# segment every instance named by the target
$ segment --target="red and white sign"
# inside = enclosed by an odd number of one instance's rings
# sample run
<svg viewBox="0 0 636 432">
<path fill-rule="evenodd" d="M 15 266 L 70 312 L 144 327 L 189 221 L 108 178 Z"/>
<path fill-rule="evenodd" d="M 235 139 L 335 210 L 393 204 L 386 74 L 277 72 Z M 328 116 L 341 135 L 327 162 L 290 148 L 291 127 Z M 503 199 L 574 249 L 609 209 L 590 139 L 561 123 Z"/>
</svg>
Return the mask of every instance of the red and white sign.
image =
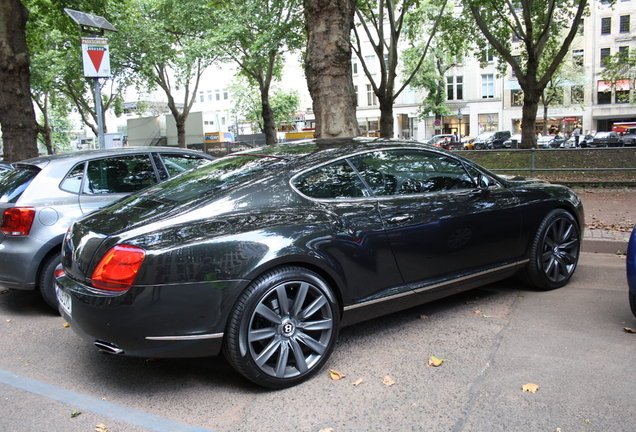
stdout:
<svg viewBox="0 0 636 432">
<path fill-rule="evenodd" d="M 83 37 L 81 40 L 84 77 L 111 77 L 110 64 L 107 38 L 87 38 Z"/>
</svg>

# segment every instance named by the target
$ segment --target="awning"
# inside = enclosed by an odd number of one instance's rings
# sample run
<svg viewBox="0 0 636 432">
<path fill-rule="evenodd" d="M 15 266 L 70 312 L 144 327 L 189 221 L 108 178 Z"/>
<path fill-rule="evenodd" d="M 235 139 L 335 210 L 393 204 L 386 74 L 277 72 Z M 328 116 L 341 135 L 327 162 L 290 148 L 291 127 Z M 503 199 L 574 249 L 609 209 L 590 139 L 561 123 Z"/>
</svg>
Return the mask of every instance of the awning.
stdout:
<svg viewBox="0 0 636 432">
<path fill-rule="evenodd" d="M 597 84 L 597 92 L 611 92 L 612 88 L 612 84 L 611 81 L 604 81 L 600 80 Z"/>
</svg>

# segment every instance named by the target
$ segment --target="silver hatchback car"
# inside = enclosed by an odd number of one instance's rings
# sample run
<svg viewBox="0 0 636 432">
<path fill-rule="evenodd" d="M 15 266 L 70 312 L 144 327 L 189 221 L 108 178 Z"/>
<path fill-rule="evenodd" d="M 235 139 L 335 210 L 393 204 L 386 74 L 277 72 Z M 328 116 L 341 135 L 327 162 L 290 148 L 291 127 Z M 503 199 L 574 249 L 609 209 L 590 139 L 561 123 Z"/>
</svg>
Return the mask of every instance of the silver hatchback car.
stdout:
<svg viewBox="0 0 636 432">
<path fill-rule="evenodd" d="M 84 151 L 75 153 L 39 157 L 14 163 L 12 169 L 3 174 L 0 180 L 0 212 L 2 216 L 0 230 L 0 286 L 12 289 L 30 290 L 39 289 L 46 302 L 57 310 L 57 301 L 54 284 L 54 272 L 60 261 L 62 240 L 71 223 L 77 218 L 113 202 L 131 193 L 160 182 L 215 158 L 198 151 L 167 147 L 131 147 Z"/>
</svg>

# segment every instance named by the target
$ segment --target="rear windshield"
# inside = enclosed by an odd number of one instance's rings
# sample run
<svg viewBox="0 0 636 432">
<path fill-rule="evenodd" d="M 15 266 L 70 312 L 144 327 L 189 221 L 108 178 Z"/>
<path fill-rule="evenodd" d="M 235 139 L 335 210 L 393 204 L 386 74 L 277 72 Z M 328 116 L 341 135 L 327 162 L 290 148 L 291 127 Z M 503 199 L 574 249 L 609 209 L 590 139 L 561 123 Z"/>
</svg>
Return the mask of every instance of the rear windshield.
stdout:
<svg viewBox="0 0 636 432">
<path fill-rule="evenodd" d="M 20 167 L 9 171 L 2 177 L 2 181 L 0 183 L 0 202 L 7 203 L 14 203 L 16 202 L 35 176 L 39 173 L 39 168 L 32 166 L 28 167 Z"/>
<path fill-rule="evenodd" d="M 286 162 L 284 158 L 276 156 L 253 154 L 236 154 L 217 159 L 208 164 L 187 172 L 156 186 L 153 190 L 152 199 L 171 202 L 184 202 L 228 186 L 236 181 L 245 180 L 253 176 L 257 178 L 263 175 L 261 171 Z"/>
</svg>

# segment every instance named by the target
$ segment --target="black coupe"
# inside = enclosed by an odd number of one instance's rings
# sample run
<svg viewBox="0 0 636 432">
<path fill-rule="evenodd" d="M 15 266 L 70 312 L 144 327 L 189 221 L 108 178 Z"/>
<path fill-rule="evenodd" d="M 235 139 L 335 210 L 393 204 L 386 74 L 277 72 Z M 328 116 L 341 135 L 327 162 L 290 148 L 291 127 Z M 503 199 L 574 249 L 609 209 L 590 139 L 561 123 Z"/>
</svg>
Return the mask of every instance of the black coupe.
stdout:
<svg viewBox="0 0 636 432">
<path fill-rule="evenodd" d="M 584 218 L 580 199 L 570 189 L 536 180 L 503 179 L 453 153 L 428 145 L 392 140 L 343 138 L 305 141 L 262 148 L 227 156 L 132 195 L 74 222 L 63 244 L 63 274 L 56 279 L 60 310 L 78 334 L 107 352 L 148 357 L 189 357 L 217 355 L 221 351 L 238 371 L 257 384 L 273 388 L 289 387 L 307 379 L 324 365 L 332 351 L 341 327 L 517 275 L 525 282 L 544 290 L 565 286 L 575 270 L 579 256 Z"/>
</svg>

